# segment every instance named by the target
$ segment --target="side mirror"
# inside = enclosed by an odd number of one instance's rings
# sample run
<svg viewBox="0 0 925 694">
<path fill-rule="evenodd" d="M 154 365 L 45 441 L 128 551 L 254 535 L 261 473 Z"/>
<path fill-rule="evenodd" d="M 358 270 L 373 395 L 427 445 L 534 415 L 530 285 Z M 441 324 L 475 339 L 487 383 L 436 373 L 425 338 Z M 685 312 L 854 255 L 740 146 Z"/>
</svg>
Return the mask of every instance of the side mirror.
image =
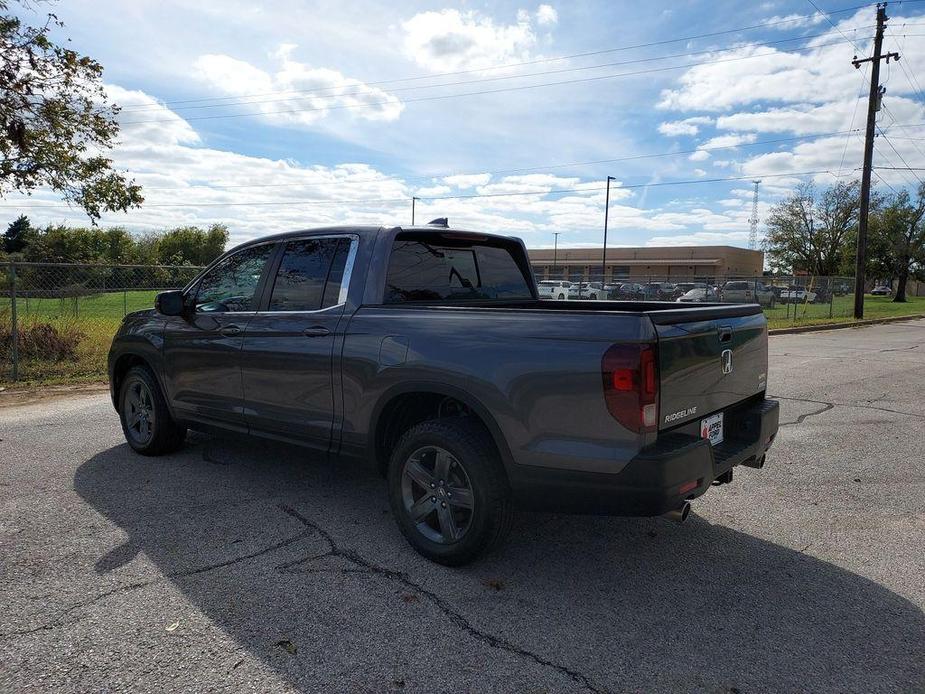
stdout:
<svg viewBox="0 0 925 694">
<path fill-rule="evenodd" d="M 160 313 L 167 316 L 178 316 L 183 314 L 185 307 L 183 291 L 178 290 L 172 290 L 158 293 L 155 298 L 155 309 Z"/>
</svg>

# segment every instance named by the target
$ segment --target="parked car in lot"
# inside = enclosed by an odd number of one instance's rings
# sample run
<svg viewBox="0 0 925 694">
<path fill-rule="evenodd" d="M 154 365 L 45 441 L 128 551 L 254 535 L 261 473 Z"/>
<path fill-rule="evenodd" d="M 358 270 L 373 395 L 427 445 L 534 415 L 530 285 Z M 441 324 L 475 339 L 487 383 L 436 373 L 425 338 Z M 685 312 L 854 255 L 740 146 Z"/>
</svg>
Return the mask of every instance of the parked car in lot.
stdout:
<svg viewBox="0 0 925 694">
<path fill-rule="evenodd" d="M 879 285 L 871 290 L 870 294 L 876 296 L 892 296 L 892 290 L 890 287 L 883 285 Z"/>
<path fill-rule="evenodd" d="M 387 494 L 399 529 L 417 551 L 435 561 L 455 566 L 473 560 L 507 534 L 514 506 L 568 512 L 685 518 L 692 500 L 731 479 L 735 466 L 762 467 L 778 428 L 778 404 L 765 397 L 768 363 L 767 322 L 756 305 L 687 306 L 635 301 L 563 302 L 539 300 L 525 247 L 519 239 L 431 226 L 404 228 L 350 226 L 287 233 L 250 241 L 223 254 L 182 290 L 158 293 L 154 309 L 128 314 L 115 335 L 109 355 L 110 392 L 128 444 L 141 455 L 164 455 L 182 446 L 187 429 L 241 433 L 304 445 L 320 454 L 374 464 L 387 478 Z M 149 468 L 149 475 L 170 474 L 170 468 Z"/>
<path fill-rule="evenodd" d="M 818 293 L 799 286 L 792 286 L 781 291 L 779 300 L 783 303 L 813 303 L 817 301 Z"/>
<path fill-rule="evenodd" d="M 538 282 L 537 288 L 539 297 L 546 299 L 564 300 L 568 298 L 571 287 L 571 282 L 565 281 L 556 281 L 547 280 Z"/>
<path fill-rule="evenodd" d="M 675 284 L 675 293 L 679 297 L 693 289 L 707 288 L 709 286 L 705 283 L 699 282 L 684 282 Z"/>
<path fill-rule="evenodd" d="M 616 286 L 609 294 L 609 298 L 613 299 L 636 300 L 640 300 L 644 299 L 645 294 L 643 286 L 637 283 L 623 283 Z"/>
<path fill-rule="evenodd" d="M 572 299 L 595 300 L 607 298 L 604 292 L 602 283 L 598 282 L 582 282 L 578 283 L 573 283 L 570 289 L 569 298 Z"/>
<path fill-rule="evenodd" d="M 695 288 L 691 289 L 676 299 L 677 302 L 686 303 L 696 303 L 719 302 L 720 298 L 717 292 L 712 287 L 703 287 L 701 288 Z"/>
<path fill-rule="evenodd" d="M 674 284 L 669 282 L 651 282 L 643 285 L 643 294 L 645 300 L 672 301 L 676 296 L 676 288 Z"/>
<path fill-rule="evenodd" d="M 727 281 L 720 291 L 721 301 L 728 303 L 754 303 L 773 308 L 777 300 L 774 291 L 760 282 L 752 281 Z"/>
</svg>

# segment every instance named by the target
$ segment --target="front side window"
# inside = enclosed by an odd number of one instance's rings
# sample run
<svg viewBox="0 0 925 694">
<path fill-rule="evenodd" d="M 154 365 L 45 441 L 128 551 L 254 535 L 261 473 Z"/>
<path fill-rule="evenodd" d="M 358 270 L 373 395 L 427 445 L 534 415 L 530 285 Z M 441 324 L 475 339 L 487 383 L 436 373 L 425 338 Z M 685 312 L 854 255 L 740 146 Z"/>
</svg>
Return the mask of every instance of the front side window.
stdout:
<svg viewBox="0 0 925 694">
<path fill-rule="evenodd" d="M 393 245 L 386 281 L 385 303 L 397 303 L 415 301 L 509 299 L 533 299 L 531 290 L 523 271 L 516 261 L 509 247 L 458 239 L 445 239 L 438 235 L 423 238 L 418 234 L 408 237 L 398 236 Z"/>
<path fill-rule="evenodd" d="M 256 294 L 262 273 L 273 248 L 273 244 L 264 244 L 241 250 L 223 259 L 204 276 L 198 286 L 195 301 L 195 311 L 200 312 L 233 312 L 256 311 Z"/>
<path fill-rule="evenodd" d="M 303 239 L 287 243 L 274 283 L 268 310 L 273 311 L 312 311 L 336 305 L 340 300 L 340 291 L 351 242 L 349 238 L 329 238 Z"/>
</svg>

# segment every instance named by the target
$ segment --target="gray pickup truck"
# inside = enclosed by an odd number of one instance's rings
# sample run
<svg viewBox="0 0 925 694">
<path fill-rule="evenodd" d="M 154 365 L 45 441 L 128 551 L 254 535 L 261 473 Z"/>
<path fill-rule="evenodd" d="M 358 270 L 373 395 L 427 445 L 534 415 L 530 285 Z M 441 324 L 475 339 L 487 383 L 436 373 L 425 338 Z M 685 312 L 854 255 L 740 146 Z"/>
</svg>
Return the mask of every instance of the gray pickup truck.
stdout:
<svg viewBox="0 0 925 694">
<path fill-rule="evenodd" d="M 593 514 L 687 517 L 691 501 L 717 484 L 730 482 L 735 465 L 761 468 L 778 428 L 778 404 L 766 398 L 767 326 L 759 306 L 630 301 L 540 301 L 524 245 L 519 239 L 427 225 L 409 228 L 339 227 L 287 233 L 251 241 L 223 254 L 184 289 L 158 294 L 156 308 L 127 315 L 108 355 L 111 395 L 129 445 L 143 455 L 165 454 L 181 446 L 187 429 L 247 433 L 302 445 L 324 453 L 374 462 L 387 478 L 390 501 L 399 529 L 418 552 L 435 561 L 455 566 L 470 561 L 506 536 L 514 507 Z"/>
</svg>

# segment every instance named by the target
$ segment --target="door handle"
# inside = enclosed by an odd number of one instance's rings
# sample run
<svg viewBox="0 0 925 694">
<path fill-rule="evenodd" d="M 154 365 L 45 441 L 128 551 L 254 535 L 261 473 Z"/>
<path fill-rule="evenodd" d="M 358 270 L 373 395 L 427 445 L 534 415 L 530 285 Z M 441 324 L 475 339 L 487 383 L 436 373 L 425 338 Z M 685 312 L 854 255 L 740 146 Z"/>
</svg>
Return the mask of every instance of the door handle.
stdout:
<svg viewBox="0 0 925 694">
<path fill-rule="evenodd" d="M 240 327 L 233 325 L 229 325 L 220 329 L 220 333 L 225 336 L 237 336 L 242 332 Z"/>
<path fill-rule="evenodd" d="M 303 335 L 307 337 L 321 337 L 326 336 L 330 334 L 330 330 L 322 326 L 315 326 L 308 328 L 303 329 Z"/>
</svg>

